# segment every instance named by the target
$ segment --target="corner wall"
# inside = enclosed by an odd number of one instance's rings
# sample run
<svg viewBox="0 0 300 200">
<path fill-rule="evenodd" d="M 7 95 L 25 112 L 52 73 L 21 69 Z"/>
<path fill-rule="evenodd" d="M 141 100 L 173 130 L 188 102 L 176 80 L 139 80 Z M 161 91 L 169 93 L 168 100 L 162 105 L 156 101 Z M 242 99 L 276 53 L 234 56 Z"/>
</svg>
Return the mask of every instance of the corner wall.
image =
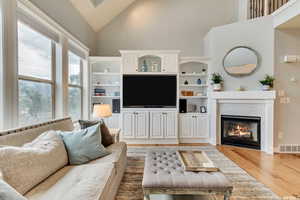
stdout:
<svg viewBox="0 0 300 200">
<path fill-rule="evenodd" d="M 44 12 L 73 35 L 85 45 L 90 48 L 91 55 L 95 55 L 96 43 L 96 34 L 80 14 L 72 5 L 69 0 L 28 0 L 30 1 Z"/>
<path fill-rule="evenodd" d="M 187 0 L 139 0 L 135 2 L 98 33 L 97 54 L 101 56 L 114 56 L 119 55 L 119 50 L 123 49 L 136 50 L 158 50 L 156 49 L 167 50 L 172 49 L 181 50 L 183 56 L 203 56 L 203 38 L 212 27 L 218 26 L 235 22 L 238 20 L 238 0 Z"/>
<path fill-rule="evenodd" d="M 277 91 L 281 93 L 282 92 L 284 93 L 282 97 L 278 97 L 275 107 L 275 128 L 277 135 L 278 140 L 276 144 L 300 144 L 300 129 L 299 131 L 300 123 L 300 63 L 283 63 L 283 57 L 286 55 L 300 55 L 300 29 L 295 30 L 276 30 L 275 34 L 276 40 L 276 51 L 275 56 L 276 60 L 275 71 L 275 79 L 276 77 L 275 86 Z M 285 98 L 289 98 L 290 103 L 284 103 Z M 295 82 L 291 81 L 292 78 L 295 78 Z"/>
<path fill-rule="evenodd" d="M 221 74 L 225 80 L 224 85 L 224 90 L 236 90 L 241 86 L 248 90 L 260 90 L 260 84 L 257 80 L 263 79 L 266 74 L 273 75 L 274 73 L 274 39 L 273 18 L 270 16 L 253 20 L 245 21 L 223 26 L 219 27 L 213 28 L 206 37 L 204 42 L 205 46 L 205 55 L 212 58 L 212 67 L 211 72 L 216 72 Z M 257 51 L 260 57 L 260 63 L 259 67 L 251 76 L 243 77 L 233 77 L 227 74 L 223 68 L 223 58 L 228 52 L 228 51 L 237 46 L 247 46 Z"/>
</svg>

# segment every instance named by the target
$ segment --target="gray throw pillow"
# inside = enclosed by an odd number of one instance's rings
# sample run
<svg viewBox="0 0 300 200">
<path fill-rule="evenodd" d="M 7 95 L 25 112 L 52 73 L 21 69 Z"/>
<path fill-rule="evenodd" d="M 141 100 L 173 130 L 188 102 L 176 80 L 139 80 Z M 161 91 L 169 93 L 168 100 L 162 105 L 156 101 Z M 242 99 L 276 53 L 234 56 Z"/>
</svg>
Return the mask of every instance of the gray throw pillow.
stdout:
<svg viewBox="0 0 300 200">
<path fill-rule="evenodd" d="M 0 179 L 0 200 L 28 200 L 20 194 L 13 188 L 5 182 L 4 181 Z"/>
<path fill-rule="evenodd" d="M 108 155 L 109 153 L 101 143 L 100 124 L 95 125 L 86 129 L 80 130 L 79 130 L 72 132 L 59 132 L 62 137 L 66 147 L 68 154 L 69 159 L 69 163 L 72 165 L 77 165 L 84 164 L 92 160 Z"/>
<path fill-rule="evenodd" d="M 81 129 L 85 129 L 89 127 L 93 126 L 100 123 L 101 139 L 102 139 L 101 142 L 105 148 L 113 144 L 114 143 L 114 139 L 106 125 L 104 121 L 102 120 L 98 121 L 80 120 L 79 121 L 79 122 Z"/>
</svg>

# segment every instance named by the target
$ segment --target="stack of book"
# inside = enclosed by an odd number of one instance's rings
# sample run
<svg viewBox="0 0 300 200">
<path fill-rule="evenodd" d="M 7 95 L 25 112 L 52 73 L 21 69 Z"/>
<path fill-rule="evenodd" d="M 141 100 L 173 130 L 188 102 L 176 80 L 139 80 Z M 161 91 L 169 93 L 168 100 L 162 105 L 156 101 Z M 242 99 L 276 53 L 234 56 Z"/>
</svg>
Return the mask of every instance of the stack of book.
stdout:
<svg viewBox="0 0 300 200">
<path fill-rule="evenodd" d="M 97 88 L 95 88 L 94 91 L 94 95 L 97 96 L 105 96 L 106 94 L 106 93 L 105 89 Z"/>
</svg>

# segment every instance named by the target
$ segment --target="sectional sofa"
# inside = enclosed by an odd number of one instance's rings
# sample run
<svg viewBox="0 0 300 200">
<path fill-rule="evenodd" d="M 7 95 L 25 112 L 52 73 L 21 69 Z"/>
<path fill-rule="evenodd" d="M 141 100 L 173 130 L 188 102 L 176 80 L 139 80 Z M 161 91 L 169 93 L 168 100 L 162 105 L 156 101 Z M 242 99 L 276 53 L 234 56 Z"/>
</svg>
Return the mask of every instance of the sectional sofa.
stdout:
<svg viewBox="0 0 300 200">
<path fill-rule="evenodd" d="M 116 142 L 107 148 L 111 153 L 109 155 L 86 164 L 75 166 L 64 166 L 60 169 L 41 182 L 37 184 L 28 192 L 24 196 L 29 200 L 71 200 L 75 199 L 94 200 L 111 200 L 115 199 L 116 194 L 126 168 L 127 156 L 127 148 L 125 143 L 118 141 L 119 135 L 119 131 L 115 130 L 111 130 L 111 132 L 114 136 Z M 11 146 L 20 146 L 33 140 L 43 133 L 50 130 L 72 131 L 74 128 L 73 124 L 70 118 L 65 118 L 44 123 L 22 128 L 0 132 L 0 145 Z M 24 169 L 24 173 L 26 173 L 26 169 Z"/>
</svg>

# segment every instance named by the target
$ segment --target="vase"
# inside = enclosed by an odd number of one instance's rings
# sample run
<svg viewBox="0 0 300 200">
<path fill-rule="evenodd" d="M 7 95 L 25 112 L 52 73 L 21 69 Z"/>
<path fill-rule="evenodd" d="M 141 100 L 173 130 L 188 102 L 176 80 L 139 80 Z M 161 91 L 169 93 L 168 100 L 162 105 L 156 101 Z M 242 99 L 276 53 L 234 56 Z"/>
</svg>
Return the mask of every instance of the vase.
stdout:
<svg viewBox="0 0 300 200">
<path fill-rule="evenodd" d="M 270 86 L 268 85 L 263 85 L 262 88 L 263 91 L 269 91 L 270 90 Z"/>
<path fill-rule="evenodd" d="M 202 83 L 201 79 L 198 79 L 197 82 L 198 85 L 201 85 Z"/>
<path fill-rule="evenodd" d="M 216 91 L 221 91 L 222 89 L 222 85 L 220 84 L 213 84 L 213 90 Z"/>
</svg>

